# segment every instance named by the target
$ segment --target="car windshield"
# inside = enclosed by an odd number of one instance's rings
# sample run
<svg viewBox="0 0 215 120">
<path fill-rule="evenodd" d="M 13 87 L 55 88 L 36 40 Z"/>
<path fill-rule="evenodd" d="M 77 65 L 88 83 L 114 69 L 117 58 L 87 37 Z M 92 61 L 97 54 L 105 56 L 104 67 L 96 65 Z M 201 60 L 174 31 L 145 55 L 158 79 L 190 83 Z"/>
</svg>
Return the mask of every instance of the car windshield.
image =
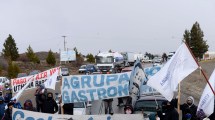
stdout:
<svg viewBox="0 0 215 120">
<path fill-rule="evenodd" d="M 74 103 L 74 108 L 86 108 L 84 106 L 84 102 L 76 102 L 78 103 Z"/>
<path fill-rule="evenodd" d="M 142 111 L 156 112 L 156 108 L 157 104 L 156 104 L 155 100 L 140 100 L 138 101 L 137 101 L 134 108 L 135 108 L 135 111 L 141 111 L 144 110 Z M 161 105 L 164 100 L 157 100 L 157 102 L 159 105 L 160 107 Z"/>
<path fill-rule="evenodd" d="M 93 68 L 93 65 L 87 65 L 86 69 L 87 68 L 88 69 Z"/>
<path fill-rule="evenodd" d="M 86 67 L 86 65 L 83 65 L 79 68 L 81 69 L 85 69 Z"/>
<path fill-rule="evenodd" d="M 114 62 L 114 58 L 111 56 L 104 57 L 98 56 L 96 58 L 96 63 L 113 63 Z"/>
</svg>

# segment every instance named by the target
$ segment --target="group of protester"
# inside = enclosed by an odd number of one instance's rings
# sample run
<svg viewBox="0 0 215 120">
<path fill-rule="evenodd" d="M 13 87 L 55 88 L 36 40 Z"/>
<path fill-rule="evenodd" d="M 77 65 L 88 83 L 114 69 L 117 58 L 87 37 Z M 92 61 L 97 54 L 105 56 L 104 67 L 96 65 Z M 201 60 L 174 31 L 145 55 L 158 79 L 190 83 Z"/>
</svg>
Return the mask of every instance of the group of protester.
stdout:
<svg viewBox="0 0 215 120">
<path fill-rule="evenodd" d="M 180 105 L 180 109 L 182 112 L 182 120 L 215 120 L 215 113 L 214 113 L 208 117 L 205 115 L 203 111 L 201 113 L 201 111 L 197 113 L 197 107 L 194 103 L 194 98 L 191 96 L 189 96 L 184 104 Z M 179 120 L 179 115 L 176 109 L 178 104 L 177 101 L 179 100 L 176 98 L 171 101 L 172 102 L 166 101 L 165 100 L 162 104 L 162 108 L 157 107 L 157 118 L 159 118 L 159 120 Z"/>
</svg>

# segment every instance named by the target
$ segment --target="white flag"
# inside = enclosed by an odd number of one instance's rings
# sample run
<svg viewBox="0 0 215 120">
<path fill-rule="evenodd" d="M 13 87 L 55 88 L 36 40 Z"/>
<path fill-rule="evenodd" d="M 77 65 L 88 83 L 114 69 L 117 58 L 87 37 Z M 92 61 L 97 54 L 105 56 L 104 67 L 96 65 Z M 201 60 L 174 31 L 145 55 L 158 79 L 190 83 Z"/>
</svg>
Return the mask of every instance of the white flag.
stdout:
<svg viewBox="0 0 215 120">
<path fill-rule="evenodd" d="M 198 68 L 198 66 L 191 54 L 185 43 L 183 43 L 177 50 L 175 54 L 172 57 L 164 66 L 164 67 L 148 80 L 147 85 L 155 89 L 163 95 L 167 100 L 171 101 L 174 95 L 174 91 L 176 90 L 178 83 L 191 73 Z"/>
<path fill-rule="evenodd" d="M 45 88 L 49 88 L 55 90 L 56 80 L 57 82 L 57 77 L 59 73 L 59 69 L 55 69 L 57 70 L 51 75 L 50 76 L 44 83 L 45 87 Z"/>
<path fill-rule="evenodd" d="M 202 111 L 208 116 L 212 114 L 214 110 L 214 95 L 211 89 L 210 90 L 210 86 L 207 84 L 204 90 L 199 103 L 197 111 L 198 111 L 197 113 Z M 213 90 L 214 90 L 215 78 L 215 70 L 214 70 L 209 80 L 209 82 Z"/>
</svg>

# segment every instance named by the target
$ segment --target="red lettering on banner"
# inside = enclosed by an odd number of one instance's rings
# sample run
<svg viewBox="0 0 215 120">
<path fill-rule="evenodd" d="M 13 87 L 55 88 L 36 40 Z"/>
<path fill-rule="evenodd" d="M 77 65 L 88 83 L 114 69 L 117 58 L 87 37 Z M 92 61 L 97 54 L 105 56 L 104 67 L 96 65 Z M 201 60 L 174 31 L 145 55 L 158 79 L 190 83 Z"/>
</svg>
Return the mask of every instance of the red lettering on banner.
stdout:
<svg viewBox="0 0 215 120">
<path fill-rule="evenodd" d="M 52 68 L 54 69 L 50 69 L 50 75 L 54 74 L 56 72 L 56 68 Z"/>
<path fill-rule="evenodd" d="M 48 77 L 47 76 L 47 71 L 37 74 L 36 79 L 37 80 L 44 78 Z"/>
<path fill-rule="evenodd" d="M 13 79 L 13 85 L 17 85 L 26 83 L 26 78 L 23 78 L 19 79 Z"/>
</svg>

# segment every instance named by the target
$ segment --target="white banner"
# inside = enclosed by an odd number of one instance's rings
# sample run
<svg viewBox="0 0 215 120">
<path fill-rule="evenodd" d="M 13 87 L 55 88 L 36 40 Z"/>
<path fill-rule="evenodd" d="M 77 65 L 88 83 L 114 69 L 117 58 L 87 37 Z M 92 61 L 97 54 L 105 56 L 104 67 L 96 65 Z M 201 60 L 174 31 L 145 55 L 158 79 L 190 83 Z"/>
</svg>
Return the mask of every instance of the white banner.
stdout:
<svg viewBox="0 0 215 120">
<path fill-rule="evenodd" d="M 208 84 L 207 84 L 204 90 L 200 100 L 199 103 L 197 111 L 199 111 L 196 113 L 203 111 L 207 116 L 211 115 L 214 111 L 214 95 L 211 89 Z M 214 70 L 209 80 L 209 82 L 213 90 L 214 90 L 215 80 L 215 70 Z"/>
<path fill-rule="evenodd" d="M 198 66 L 188 49 L 185 43 L 183 43 L 177 50 L 175 54 L 172 57 L 164 66 L 164 67 L 148 80 L 147 85 L 155 89 L 161 93 L 167 100 L 171 101 L 173 97 L 175 91 L 179 82 L 180 82 L 187 76 L 191 73 L 198 68 Z"/>
<path fill-rule="evenodd" d="M 36 112 L 28 111 L 20 109 L 13 108 L 12 119 L 13 120 L 142 120 L 144 119 L 142 114 L 123 114 L 105 115 L 66 115 L 52 114 L 48 114 Z"/>
<path fill-rule="evenodd" d="M 23 78 L 19 78 L 11 79 L 11 82 L 13 93 L 19 92 L 25 85 L 28 81 L 32 79 L 32 77 L 33 77 L 33 80 L 32 81 L 26 89 L 35 88 L 39 83 L 39 85 L 43 83 L 48 79 L 55 73 L 58 72 L 59 75 L 60 67 L 55 67 L 57 68 L 53 68 L 37 74 L 33 76 L 21 77 Z"/>
<path fill-rule="evenodd" d="M 130 72 L 125 72 L 127 73 L 111 74 L 106 74 L 86 75 L 79 75 L 63 76 L 62 87 L 62 99 L 63 103 L 69 103 L 80 102 L 89 101 L 100 100 L 104 99 L 121 97 L 128 96 L 129 94 L 129 88 Z"/>
</svg>

